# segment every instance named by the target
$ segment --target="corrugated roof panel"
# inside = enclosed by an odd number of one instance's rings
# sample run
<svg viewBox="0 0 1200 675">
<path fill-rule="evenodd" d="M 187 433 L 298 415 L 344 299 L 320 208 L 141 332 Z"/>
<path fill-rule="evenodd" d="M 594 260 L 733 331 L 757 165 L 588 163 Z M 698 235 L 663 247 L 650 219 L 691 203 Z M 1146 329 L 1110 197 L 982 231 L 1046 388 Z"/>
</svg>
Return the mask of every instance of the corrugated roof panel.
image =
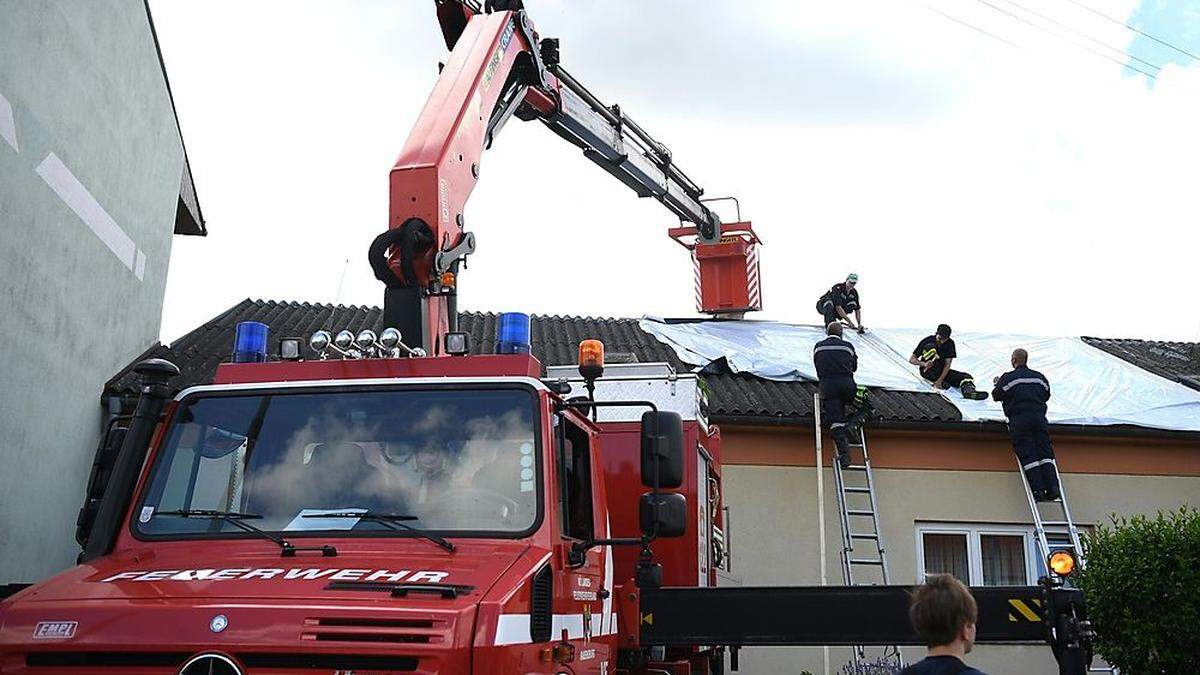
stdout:
<svg viewBox="0 0 1200 675">
<path fill-rule="evenodd" d="M 1081 339 L 1088 344 L 1134 364 L 1143 369 L 1194 389 L 1200 390 L 1200 342 L 1176 342 L 1133 339 L 1106 339 L 1085 336 Z"/>
</svg>

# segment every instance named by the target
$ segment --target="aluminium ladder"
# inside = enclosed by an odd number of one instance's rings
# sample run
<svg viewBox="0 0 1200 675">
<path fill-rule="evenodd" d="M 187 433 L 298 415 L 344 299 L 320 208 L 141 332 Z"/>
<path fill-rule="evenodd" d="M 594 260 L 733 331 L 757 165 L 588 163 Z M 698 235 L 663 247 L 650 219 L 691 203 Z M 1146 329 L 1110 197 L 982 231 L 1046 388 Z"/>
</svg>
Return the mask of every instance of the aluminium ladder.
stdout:
<svg viewBox="0 0 1200 675">
<path fill-rule="evenodd" d="M 1019 458 L 1017 460 L 1018 470 L 1034 522 L 1036 538 L 1043 563 L 1045 564 L 1053 550 L 1068 549 L 1075 557 L 1078 564 L 1081 568 L 1085 565 L 1080 537 L 1070 511 L 1066 491 L 1059 474 L 1058 478 L 1060 498 L 1054 501 L 1038 502 L 1034 497 Z M 1054 511 L 1053 515 L 1043 516 L 1042 508 Z"/>
<path fill-rule="evenodd" d="M 842 538 L 841 562 L 843 581 L 846 586 L 863 585 L 890 584 L 886 551 L 878 514 L 878 503 L 874 487 L 874 478 L 869 458 L 865 429 L 860 425 L 854 433 L 850 434 L 849 444 L 852 463 L 848 469 L 842 469 L 835 456 L 832 461 Z M 898 645 L 885 648 L 884 660 L 895 660 L 896 665 L 904 665 Z M 864 646 L 854 646 L 854 660 L 857 665 L 866 658 Z M 853 463 L 857 452 L 861 452 L 861 464 Z M 815 432 L 819 436 L 822 430 L 818 424 Z"/>
<path fill-rule="evenodd" d="M 1056 500 L 1039 502 L 1035 499 L 1024 472 L 1024 468 L 1019 458 L 1017 460 L 1018 470 L 1031 512 L 1035 528 L 1035 536 L 1043 564 L 1047 566 L 1047 574 L 1049 574 L 1048 559 L 1052 551 L 1066 549 L 1072 553 L 1081 569 L 1086 565 L 1078 529 L 1072 518 L 1064 485 L 1055 463 L 1056 475 L 1058 479 L 1060 498 Z M 1089 667 L 1088 673 L 1120 673 L 1116 668 L 1107 665 Z M 1047 516 L 1056 520 L 1046 520 L 1042 511 L 1043 507 L 1057 513 Z"/>
</svg>

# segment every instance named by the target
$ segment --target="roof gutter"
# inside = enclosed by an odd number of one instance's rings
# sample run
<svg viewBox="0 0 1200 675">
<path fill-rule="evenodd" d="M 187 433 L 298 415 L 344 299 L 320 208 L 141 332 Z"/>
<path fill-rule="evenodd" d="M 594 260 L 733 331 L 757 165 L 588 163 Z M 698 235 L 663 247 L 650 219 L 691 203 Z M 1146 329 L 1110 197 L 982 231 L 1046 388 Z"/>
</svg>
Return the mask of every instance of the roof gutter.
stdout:
<svg viewBox="0 0 1200 675">
<path fill-rule="evenodd" d="M 1048 429 L 1053 433 L 1076 436 L 1085 436 L 1107 438 L 1130 438 L 1200 440 L 1200 432 L 1155 429 L 1124 425 L 1101 426 L 1092 425 L 1051 424 Z M 874 421 L 869 427 L 877 429 L 941 432 L 966 432 L 1008 435 L 1007 425 L 1000 422 L 951 420 L 941 421 L 919 420 L 884 420 Z M 813 417 L 758 415 L 735 415 L 713 413 L 708 417 L 713 423 L 731 425 L 788 427 L 793 428 L 813 428 Z"/>
</svg>

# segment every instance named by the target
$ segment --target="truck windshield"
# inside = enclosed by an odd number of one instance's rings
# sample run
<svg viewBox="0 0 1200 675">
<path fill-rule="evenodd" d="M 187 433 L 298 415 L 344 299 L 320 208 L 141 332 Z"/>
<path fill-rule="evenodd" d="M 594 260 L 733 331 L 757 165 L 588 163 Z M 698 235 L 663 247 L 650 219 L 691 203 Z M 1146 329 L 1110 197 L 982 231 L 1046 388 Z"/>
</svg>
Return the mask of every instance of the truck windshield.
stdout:
<svg viewBox="0 0 1200 675">
<path fill-rule="evenodd" d="M 540 463 L 537 451 L 536 396 L 526 389 L 414 389 L 408 388 L 200 395 L 183 399 L 154 464 L 146 492 L 135 512 L 135 529 L 141 535 L 176 537 L 241 535 L 227 520 L 179 517 L 181 511 L 203 509 L 253 515 L 256 528 L 293 535 L 305 532 L 410 536 L 412 532 L 373 518 L 355 518 L 350 511 L 403 515 L 410 526 L 455 536 L 522 533 L 532 529 L 538 516 Z"/>
</svg>

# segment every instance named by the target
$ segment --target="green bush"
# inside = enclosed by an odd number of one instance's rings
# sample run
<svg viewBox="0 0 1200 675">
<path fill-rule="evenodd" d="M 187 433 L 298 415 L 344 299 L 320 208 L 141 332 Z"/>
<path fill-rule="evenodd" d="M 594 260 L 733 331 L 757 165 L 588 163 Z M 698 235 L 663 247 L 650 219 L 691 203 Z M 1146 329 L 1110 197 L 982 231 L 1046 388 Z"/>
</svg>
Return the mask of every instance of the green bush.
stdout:
<svg viewBox="0 0 1200 675">
<path fill-rule="evenodd" d="M 1186 506 L 1180 510 L 1153 517 L 1112 518 L 1112 526 L 1101 525 L 1085 541 L 1086 567 L 1074 581 L 1086 595 L 1090 618 L 1098 634 L 1096 645 L 1099 655 L 1123 672 L 1136 675 L 1190 673 L 1200 672 L 1200 511 Z"/>
</svg>

